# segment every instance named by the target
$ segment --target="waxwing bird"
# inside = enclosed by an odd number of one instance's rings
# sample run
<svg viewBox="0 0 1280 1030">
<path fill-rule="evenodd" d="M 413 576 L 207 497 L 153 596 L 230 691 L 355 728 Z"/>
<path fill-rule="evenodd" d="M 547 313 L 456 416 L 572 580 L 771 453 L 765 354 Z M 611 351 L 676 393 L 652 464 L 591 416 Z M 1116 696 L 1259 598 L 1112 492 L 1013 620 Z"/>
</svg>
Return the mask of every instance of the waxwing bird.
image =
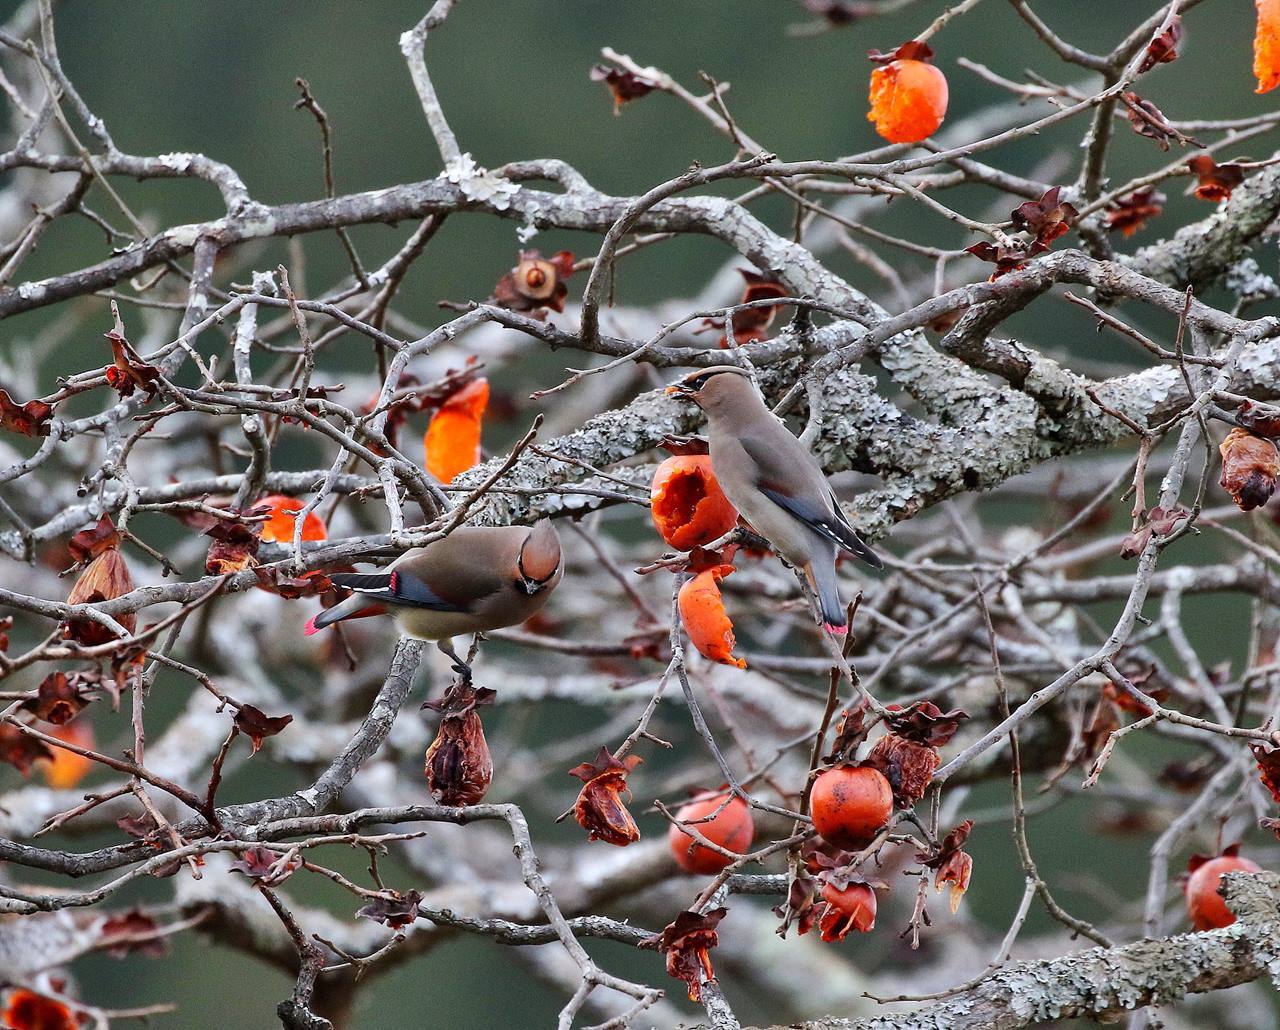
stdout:
<svg viewBox="0 0 1280 1030">
<path fill-rule="evenodd" d="M 533 526 L 487 527 L 462 526 L 424 547 L 409 550 L 382 572 L 370 574 L 332 574 L 332 582 L 355 591 L 351 597 L 313 617 L 304 630 L 308 636 L 331 624 L 355 616 L 374 604 L 387 606 L 404 635 L 434 642 L 455 662 L 455 670 L 466 676 L 470 671 L 453 650 L 450 638 L 520 624 L 542 608 L 563 574 L 559 536 L 550 521 L 544 518 Z"/>
<path fill-rule="evenodd" d="M 694 400 L 706 413 L 711 464 L 724 494 L 755 531 L 765 538 L 786 562 L 803 571 L 816 599 L 827 630 L 838 635 L 847 631 L 845 610 L 840 598 L 834 561 L 839 547 L 878 569 L 884 567 L 880 559 L 858 536 L 845 517 L 816 459 L 770 410 L 745 370 L 734 366 L 715 366 L 689 374 L 666 392 Z"/>
</svg>

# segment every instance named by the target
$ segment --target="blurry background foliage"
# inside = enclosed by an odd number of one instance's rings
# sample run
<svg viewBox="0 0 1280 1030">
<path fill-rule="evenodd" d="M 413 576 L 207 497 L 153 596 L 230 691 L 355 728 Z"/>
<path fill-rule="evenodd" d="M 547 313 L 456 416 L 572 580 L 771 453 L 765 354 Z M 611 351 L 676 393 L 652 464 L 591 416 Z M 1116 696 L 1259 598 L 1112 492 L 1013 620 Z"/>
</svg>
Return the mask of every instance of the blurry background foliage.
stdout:
<svg viewBox="0 0 1280 1030">
<path fill-rule="evenodd" d="M 431 74 L 461 145 L 486 167 L 528 157 L 566 159 L 606 193 L 631 196 L 680 173 L 691 163 L 717 164 L 733 156 L 731 145 L 680 103 L 656 93 L 614 116 L 607 90 L 587 77 L 605 44 L 663 69 L 697 92 L 699 70 L 732 84 L 727 102 L 742 127 L 784 159 L 831 158 L 880 145 L 865 115 L 869 49 L 891 50 L 944 9 L 941 0 L 816 36 L 790 36 L 786 28 L 809 19 L 799 5 L 779 0 L 723 0 L 644 2 L 464 0 L 427 45 Z M 332 122 L 339 193 L 434 177 L 441 167 L 396 42 L 423 15 L 426 0 L 343 3 L 327 0 L 179 2 L 66 0 L 57 7 L 58 42 L 65 69 L 124 150 L 143 155 L 195 149 L 234 166 L 258 201 L 273 203 L 319 198 L 323 193 L 317 127 L 309 114 L 294 109 L 296 76 L 305 77 Z M 465 935 L 387 975 L 361 993 L 355 1026 L 549 1027 L 564 999 L 532 979 L 504 946 Z M 273 1004 L 290 990 L 286 976 L 187 934 L 164 960 L 89 958 L 76 964 L 86 998 L 117 1007 L 173 1000 L 181 1007 L 153 1025 L 197 1030 L 274 1025 Z M 1191 18 L 1179 60 L 1144 79 L 1144 93 L 1172 118 L 1237 118 L 1257 114 L 1275 99 L 1255 96 L 1250 72 L 1251 5 L 1239 0 L 1235 17 Z M 1074 802 L 1030 822 L 1033 848 L 1063 901 L 1086 919 L 1106 918 L 1109 896 L 1073 888 L 1086 873 L 1119 899 L 1135 900 L 1145 888 L 1147 842 L 1141 837 L 1102 837 Z M 519 249 L 514 222 L 457 214 L 413 267 L 396 306 L 425 325 L 445 320 L 436 301 L 483 299 Z M 951 24 L 933 42 L 951 87 L 949 122 L 1010 98 L 953 63 L 963 54 L 1015 79 L 1028 65 L 1061 82 L 1080 82 L 1079 69 L 1059 64 L 1003 3 L 992 3 Z M 618 270 L 617 299 L 636 305 L 694 294 L 729 255 L 714 241 L 690 237 L 630 255 Z M 976 872 L 964 905 L 997 933 L 1008 927 L 1023 881 L 1004 823 L 989 823 L 973 838 Z M 1041 349 L 1120 366 L 1146 364 L 1116 338 L 1096 335 L 1087 316 L 1061 303 L 1011 319 L 1007 328 Z M 1154 7 L 1149 3 L 1081 0 L 1040 6 L 1057 29 L 1081 47 L 1105 52 Z M 218 195 L 206 185 L 183 181 L 115 182 L 124 196 L 154 229 L 220 216 Z M 993 164 L 1055 182 L 1075 176 L 1082 122 L 1074 120 L 994 153 Z M 1206 665 L 1243 658 L 1248 608 L 1188 597 L 1188 624 Z M 63 272 L 105 257 L 101 232 L 84 219 L 60 219 L 22 271 L 28 279 Z M 95 327 L 65 339 L 42 370 L 41 388 L 51 390 L 57 375 L 103 363 L 104 347 Z M 332 233 L 305 236 L 305 281 L 294 288 L 318 291 L 347 272 L 346 258 Z M 532 746 L 564 732 L 565 717 L 592 718 L 547 704 L 544 711 L 487 715 L 491 738 L 519 718 L 521 737 Z M 945 247 L 973 242 L 956 226 L 915 205 L 894 213 L 893 226 L 915 239 Z M 1108 170 L 1116 183 L 1167 161 L 1152 144 L 1119 127 Z M 888 922 L 873 935 L 833 947 L 866 968 L 911 961 Z M 608 943 L 587 942 L 608 969 L 655 984 L 665 980 L 658 956 Z M 1164 215 L 1129 243 L 1138 246 L 1208 212 L 1205 203 L 1183 197 L 1175 179 Z M 740 1014 L 756 1023 L 782 1016 L 726 963 L 717 965 Z M 8 320 L 0 330 L 0 348 L 26 347 L 62 310 L 54 308 Z M 358 227 L 351 232 L 369 266 L 389 255 L 409 228 Z M 314 876 L 289 883 L 303 900 L 349 916 L 352 900 Z M 492 377 L 521 407 L 533 386 L 555 383 L 565 355 L 542 356 L 537 380 Z M 1007 217 L 1012 199 L 990 209 L 991 191 L 970 186 L 951 193 L 953 205 L 979 217 Z M 592 253 L 599 238 L 559 231 L 539 234 L 530 246 Z M 237 253 L 236 278 L 287 259 L 283 244 Z M 254 777 L 254 792 L 297 787 L 262 756 L 239 775 Z M 1045 516 L 1017 502 L 988 502 L 978 510 L 996 525 Z M 1176 755 L 1147 736 L 1125 744 L 1128 754 L 1155 765 Z M 1000 782 L 974 792 L 969 809 L 1006 804 L 1009 786 Z M 782 232 L 790 225 L 791 209 L 776 200 L 754 208 Z M 834 270 L 873 291 L 881 285 L 837 254 Z M 536 825 L 537 841 L 577 840 L 578 828 Z M 96 312 L 85 325 L 109 327 L 105 300 L 88 297 L 72 302 Z M 1123 314 L 1161 339 L 1173 328 L 1135 309 Z M 889 254 L 908 282 L 927 270 L 911 255 Z M 951 266 L 976 282 L 990 269 L 974 260 Z M 522 781 L 499 768 L 492 798 Z M 412 886 L 409 874 L 388 862 L 387 883 Z M 570 800 L 574 783 L 561 776 L 545 786 Z M 661 819 L 639 814 L 645 834 L 662 833 Z M 1180 544 L 1179 560 L 1195 547 L 1211 556 L 1213 543 Z M 1026 933 L 1049 928 L 1036 907 Z M 499 447 L 506 436 L 486 430 L 486 446 Z M 671 999 L 684 1006 L 681 987 L 668 980 Z M 233 778 L 219 798 L 239 801 Z M 355 857 L 340 867 L 356 874 L 365 864 Z M 1275 273 L 1274 242 L 1262 266 Z M 117 841 L 79 839 L 83 848 Z M 528 420 L 513 413 L 507 431 Z M 349 360 L 367 365 L 363 348 Z"/>
</svg>

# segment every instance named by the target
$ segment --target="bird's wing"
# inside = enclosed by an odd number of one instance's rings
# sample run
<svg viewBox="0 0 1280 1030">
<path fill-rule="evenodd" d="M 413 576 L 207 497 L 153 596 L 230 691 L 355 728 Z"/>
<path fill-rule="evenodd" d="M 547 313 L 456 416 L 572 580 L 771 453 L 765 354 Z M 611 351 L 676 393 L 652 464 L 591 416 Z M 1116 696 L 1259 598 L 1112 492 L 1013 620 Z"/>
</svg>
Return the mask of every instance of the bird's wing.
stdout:
<svg viewBox="0 0 1280 1030">
<path fill-rule="evenodd" d="M 337 573 L 329 576 L 333 583 L 365 595 L 378 598 L 388 604 L 447 612 L 468 612 L 472 605 L 446 600 L 430 589 L 425 582 L 411 573 L 400 570 L 394 570 L 386 573 L 362 574 Z"/>
<path fill-rule="evenodd" d="M 757 489 L 774 503 L 827 539 L 876 568 L 883 568 L 881 560 L 860 538 L 846 519 L 835 495 L 812 454 L 784 427 L 780 425 L 781 433 L 754 437 L 743 437 L 739 442 L 755 465 Z"/>
</svg>

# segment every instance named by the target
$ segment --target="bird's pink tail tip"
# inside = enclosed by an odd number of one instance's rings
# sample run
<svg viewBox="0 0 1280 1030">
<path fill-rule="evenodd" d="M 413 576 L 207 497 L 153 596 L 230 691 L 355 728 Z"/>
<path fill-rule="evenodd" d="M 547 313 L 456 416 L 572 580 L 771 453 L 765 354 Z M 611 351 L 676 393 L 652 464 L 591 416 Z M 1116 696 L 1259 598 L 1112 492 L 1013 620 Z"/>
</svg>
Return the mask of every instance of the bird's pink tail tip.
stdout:
<svg viewBox="0 0 1280 1030">
<path fill-rule="evenodd" d="M 842 636 L 848 633 L 848 627 L 844 624 L 838 624 L 827 622 L 823 626 L 827 632 L 835 636 Z"/>
<path fill-rule="evenodd" d="M 304 628 L 304 635 L 310 636 L 318 632 L 320 628 L 315 625 L 316 620 L 316 616 L 313 616 L 306 624 Z"/>
</svg>

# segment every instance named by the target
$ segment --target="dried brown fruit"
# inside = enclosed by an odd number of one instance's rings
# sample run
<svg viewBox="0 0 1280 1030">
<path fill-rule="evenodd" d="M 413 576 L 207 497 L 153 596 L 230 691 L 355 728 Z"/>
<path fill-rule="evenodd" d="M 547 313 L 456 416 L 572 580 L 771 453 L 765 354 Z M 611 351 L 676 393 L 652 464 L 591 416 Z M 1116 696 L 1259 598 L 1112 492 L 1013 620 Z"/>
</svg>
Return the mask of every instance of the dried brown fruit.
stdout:
<svg viewBox="0 0 1280 1030">
<path fill-rule="evenodd" d="M 61 725 L 69 722 L 96 697 L 96 690 L 100 686 L 101 676 L 95 672 L 76 672 L 69 675 L 59 670 L 46 676 L 37 689 L 37 696 L 22 703 L 22 708 L 30 712 L 37 718 L 55 725 Z"/>
<path fill-rule="evenodd" d="M 1126 560 L 1138 556 L 1144 550 L 1151 538 L 1162 539 L 1171 536 L 1190 515 L 1189 511 L 1179 506 L 1168 509 L 1158 506 L 1148 512 L 1144 524 L 1124 538 L 1119 555 Z"/>
<path fill-rule="evenodd" d="M 258 566 L 257 554 L 261 541 L 261 523 L 227 519 L 219 519 L 204 534 L 212 539 L 205 563 L 206 572 L 211 575 L 221 575 L 240 571 Z M 265 513 L 268 509 L 256 507 L 236 514 L 256 515 Z"/>
<path fill-rule="evenodd" d="M 114 599 L 132 591 L 134 586 L 127 564 L 116 546 L 109 546 L 98 554 L 82 572 L 68 595 L 67 603 L 72 605 L 97 603 Z M 116 633 L 103 624 L 86 619 L 74 619 L 62 625 L 63 635 L 85 646 L 101 645 L 119 639 Z M 132 635 L 136 627 L 136 614 L 126 613 L 115 617 L 115 621 Z"/>
<path fill-rule="evenodd" d="M 168 949 L 161 924 L 140 909 L 136 908 L 113 914 L 103 922 L 100 929 L 101 941 L 104 950 L 114 958 L 124 958 L 133 953 L 140 953 L 149 957 L 162 957 L 167 954 Z"/>
<path fill-rule="evenodd" d="M 718 908 L 703 914 L 684 910 L 659 934 L 646 940 L 644 944 L 655 948 L 666 956 L 667 971 L 670 976 L 683 980 L 687 985 L 689 1001 L 700 1001 L 703 984 L 715 981 L 715 976 L 709 953 L 718 943 L 717 925 L 727 914 L 727 908 Z"/>
<path fill-rule="evenodd" d="M 991 282 L 1008 273 L 1025 267 L 1027 261 L 1037 252 L 1034 240 L 1029 248 L 1013 247 L 1003 245 L 997 246 L 989 242 L 984 241 L 965 248 L 966 252 L 982 260 L 996 265 L 996 269 L 990 277 Z"/>
<path fill-rule="evenodd" d="M 584 784 L 574 804 L 573 811 L 578 823 L 587 830 L 589 840 L 601 840 L 617 846 L 625 846 L 640 840 L 640 833 L 621 796 L 627 789 L 627 777 L 643 759 L 630 754 L 621 761 L 614 758 L 607 748 L 602 746 L 594 764 L 583 763 L 570 770 L 568 774 L 582 780 Z"/>
<path fill-rule="evenodd" d="M 1275 490 L 1280 472 L 1280 456 L 1274 443 L 1240 428 L 1234 428 L 1221 443 L 1222 469 L 1220 484 L 1244 512 L 1265 504 Z"/>
<path fill-rule="evenodd" d="M 543 259 L 539 250 L 521 250 L 518 264 L 499 279 L 489 302 L 509 310 L 528 313 L 537 318 L 545 317 L 546 310 L 563 311 L 568 289 L 565 281 L 574 273 L 574 254 L 566 250 L 559 251 L 549 259 Z"/>
<path fill-rule="evenodd" d="M 302 865 L 302 858 L 295 850 L 282 854 L 264 847 L 254 847 L 238 853 L 240 859 L 230 864 L 230 870 L 242 873 L 266 886 L 275 886 L 287 879 Z"/>
<path fill-rule="evenodd" d="M 497 692 L 488 688 L 474 688 L 468 683 L 451 686 L 441 700 L 427 702 L 422 706 L 441 713 L 443 717 L 436 737 L 426 752 L 424 770 L 429 791 L 438 804 L 454 807 L 477 804 L 484 796 L 492 779 L 493 765 L 477 706 L 492 704 Z"/>
<path fill-rule="evenodd" d="M 1254 435 L 1273 440 L 1280 438 L 1280 407 L 1253 401 L 1247 399 L 1235 410 L 1235 417 L 1240 426 L 1248 430 Z"/>
</svg>

